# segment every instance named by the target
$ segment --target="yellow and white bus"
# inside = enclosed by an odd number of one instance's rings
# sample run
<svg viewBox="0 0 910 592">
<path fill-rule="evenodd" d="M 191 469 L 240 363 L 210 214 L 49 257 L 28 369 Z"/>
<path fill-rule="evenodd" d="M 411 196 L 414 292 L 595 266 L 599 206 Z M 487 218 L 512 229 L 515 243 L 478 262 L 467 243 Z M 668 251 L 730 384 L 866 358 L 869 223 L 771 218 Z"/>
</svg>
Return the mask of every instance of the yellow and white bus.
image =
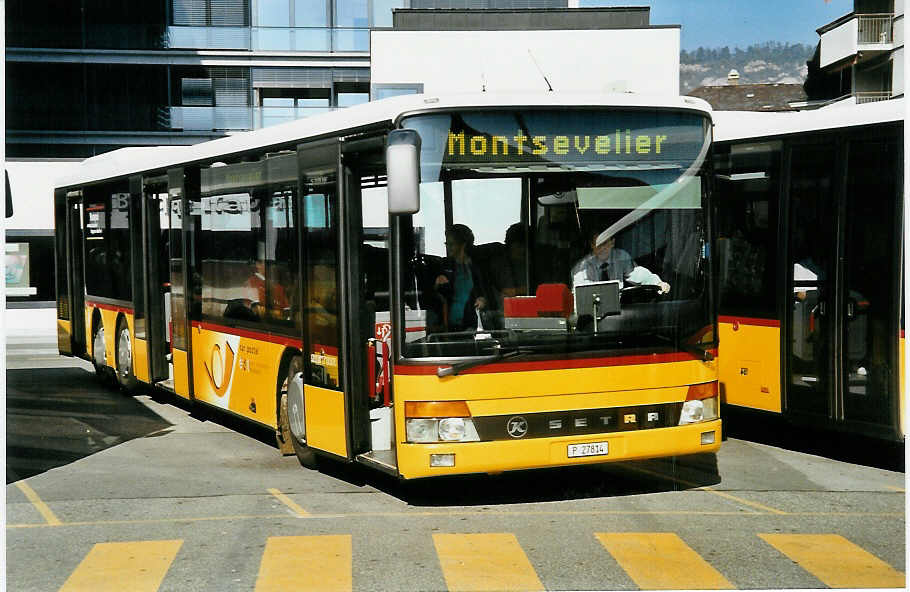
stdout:
<svg viewBox="0 0 910 592">
<path fill-rule="evenodd" d="M 781 416 L 798 424 L 898 441 L 904 437 L 904 220 L 904 99 L 873 103 L 827 107 L 813 111 L 790 113 L 715 112 L 715 157 L 721 362 L 720 367 L 721 396 L 726 405 Z"/>
<path fill-rule="evenodd" d="M 711 259 L 711 112 L 702 100 L 621 95 L 573 96 L 552 93 L 533 95 L 413 96 L 391 98 L 194 146 L 124 149 L 87 160 L 55 189 L 59 351 L 91 360 L 100 376 L 115 377 L 126 390 L 144 384 L 274 429 L 280 450 L 309 466 L 324 457 L 363 464 L 405 478 L 563 466 L 718 451 L 720 444 L 716 326 Z"/>
</svg>

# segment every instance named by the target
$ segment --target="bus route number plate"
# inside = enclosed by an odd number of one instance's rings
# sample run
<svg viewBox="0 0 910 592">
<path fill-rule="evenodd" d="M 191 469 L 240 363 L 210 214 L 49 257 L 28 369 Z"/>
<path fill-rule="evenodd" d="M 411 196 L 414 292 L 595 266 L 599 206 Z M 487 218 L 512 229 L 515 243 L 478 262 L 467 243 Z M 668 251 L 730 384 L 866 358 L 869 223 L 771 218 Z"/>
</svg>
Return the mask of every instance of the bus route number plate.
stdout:
<svg viewBox="0 0 910 592">
<path fill-rule="evenodd" d="M 604 456 L 608 454 L 608 442 L 590 442 L 592 443 L 576 444 L 569 444 L 567 452 L 568 454 L 568 458 L 574 458 L 596 456 Z"/>
</svg>

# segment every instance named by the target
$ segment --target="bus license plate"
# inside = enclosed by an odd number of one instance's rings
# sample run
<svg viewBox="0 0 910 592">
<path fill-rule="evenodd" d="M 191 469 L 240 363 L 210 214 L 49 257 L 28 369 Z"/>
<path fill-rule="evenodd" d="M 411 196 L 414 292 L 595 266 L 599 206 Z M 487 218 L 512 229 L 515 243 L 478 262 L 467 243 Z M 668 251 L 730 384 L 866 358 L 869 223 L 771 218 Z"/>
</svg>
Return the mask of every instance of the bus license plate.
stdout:
<svg viewBox="0 0 910 592">
<path fill-rule="evenodd" d="M 568 444 L 568 457 L 573 458 L 595 456 L 603 456 L 608 454 L 608 442 L 591 442 L 593 443 L 575 444 Z"/>
</svg>

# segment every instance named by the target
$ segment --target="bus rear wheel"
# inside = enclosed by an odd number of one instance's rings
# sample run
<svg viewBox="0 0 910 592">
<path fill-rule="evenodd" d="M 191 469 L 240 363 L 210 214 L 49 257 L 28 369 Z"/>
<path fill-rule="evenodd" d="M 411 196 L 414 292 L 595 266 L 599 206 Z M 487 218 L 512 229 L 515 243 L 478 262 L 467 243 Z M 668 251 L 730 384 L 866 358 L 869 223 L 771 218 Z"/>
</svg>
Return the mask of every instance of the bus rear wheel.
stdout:
<svg viewBox="0 0 910 592">
<path fill-rule="evenodd" d="M 287 448 L 285 443 L 290 442 L 293 452 L 302 466 L 312 469 L 318 468 L 318 458 L 314 450 L 306 445 L 304 398 L 302 383 L 293 379 L 302 369 L 302 357 L 294 356 L 288 364 L 287 372 L 279 393 L 279 446 L 283 453 Z"/>
<path fill-rule="evenodd" d="M 132 353 L 132 345 L 129 328 L 127 322 L 122 318 L 118 322 L 118 326 L 116 344 L 116 361 L 117 365 L 115 373 L 117 380 L 121 387 L 128 391 L 132 391 L 136 386 L 136 380 L 133 372 Z"/>
</svg>

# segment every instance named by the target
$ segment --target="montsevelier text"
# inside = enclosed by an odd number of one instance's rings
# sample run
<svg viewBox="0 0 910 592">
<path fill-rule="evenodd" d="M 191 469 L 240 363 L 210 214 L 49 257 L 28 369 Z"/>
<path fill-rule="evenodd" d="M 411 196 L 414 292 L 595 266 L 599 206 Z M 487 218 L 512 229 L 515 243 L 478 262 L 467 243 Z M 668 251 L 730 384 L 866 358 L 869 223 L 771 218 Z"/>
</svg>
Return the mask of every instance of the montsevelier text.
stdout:
<svg viewBox="0 0 910 592">
<path fill-rule="evenodd" d="M 630 129 L 616 131 L 611 135 L 543 135 L 529 136 L 520 131 L 513 136 L 495 135 L 467 135 L 463 132 L 457 133 L 449 132 L 447 143 L 447 156 L 538 155 L 544 155 L 550 153 L 558 155 L 584 155 L 590 153 L 601 155 L 618 154 L 636 154 L 640 155 L 661 154 L 663 146 L 667 140 L 667 135 L 633 135 Z"/>
</svg>

